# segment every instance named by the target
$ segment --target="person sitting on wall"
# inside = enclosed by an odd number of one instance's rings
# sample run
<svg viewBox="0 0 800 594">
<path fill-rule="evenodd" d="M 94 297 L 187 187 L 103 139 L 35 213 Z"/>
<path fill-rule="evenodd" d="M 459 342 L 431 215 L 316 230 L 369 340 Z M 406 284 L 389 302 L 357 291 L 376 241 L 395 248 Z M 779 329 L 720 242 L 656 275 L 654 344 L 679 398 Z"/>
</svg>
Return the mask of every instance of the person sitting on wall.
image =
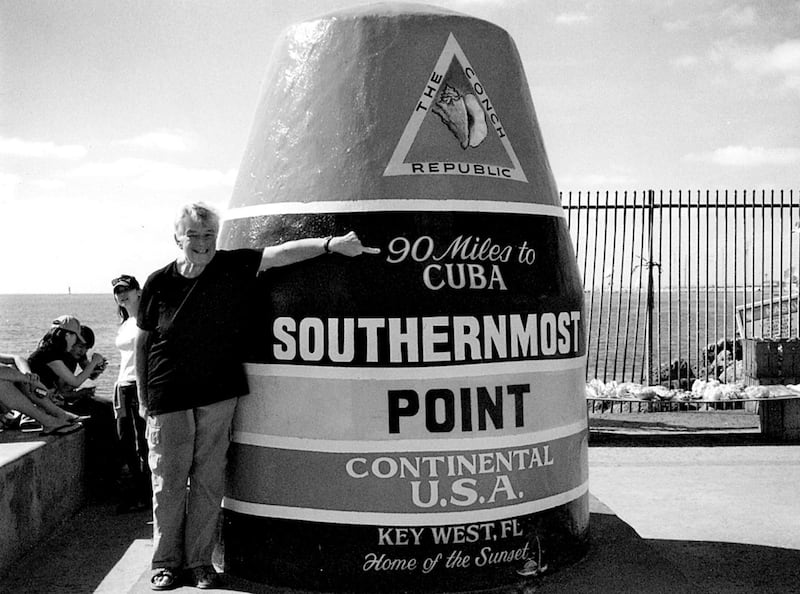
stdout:
<svg viewBox="0 0 800 594">
<path fill-rule="evenodd" d="M 69 351 L 62 356 L 61 360 L 69 371 L 74 375 L 78 375 L 78 366 L 83 371 L 89 364 L 88 351 L 93 348 L 96 340 L 93 330 L 89 326 L 81 325 L 81 340 L 75 343 Z M 67 379 L 59 377 L 57 384 L 58 388 L 57 393 L 63 401 L 66 406 L 71 407 L 91 399 L 95 394 L 95 386 L 86 386 L 85 382 L 77 387 Z M 104 372 L 108 362 L 106 358 L 101 356 L 102 360 L 89 375 L 87 380 L 94 380 Z"/>
<path fill-rule="evenodd" d="M 66 380 L 59 376 L 57 393 L 61 395 L 66 409 L 82 416 L 87 432 L 87 473 L 97 493 L 105 495 L 117 492 L 122 466 L 120 450 L 116 437 L 112 398 L 111 395 L 96 394 L 96 386 L 87 387 L 83 384 L 77 388 L 69 383 L 69 375 Z M 95 344 L 95 334 L 89 326 L 82 325 L 80 334 L 82 340 L 75 343 L 69 351 L 59 359 L 74 377 L 78 377 L 90 366 L 93 359 L 101 358 L 100 363 L 94 366 L 87 380 L 94 380 L 104 372 L 107 366 L 107 358 L 94 353 L 90 358 L 88 354 Z"/>
<path fill-rule="evenodd" d="M 66 386 L 77 388 L 93 375 L 97 368 L 105 363 L 104 357 L 95 353 L 80 373 L 76 374 L 77 362 L 71 370 L 65 363 L 65 358 L 71 357 L 70 352 L 77 343 L 85 344 L 81 332 L 82 328 L 78 319 L 71 315 L 63 315 L 54 320 L 50 329 L 41 340 L 37 348 L 28 358 L 31 369 L 38 375 L 43 384 L 52 390 L 60 389 Z"/>
<path fill-rule="evenodd" d="M 42 426 L 41 435 L 63 435 L 79 430 L 81 425 L 76 416 L 61 409 L 50 400 L 47 388 L 31 370 L 27 360 L 19 355 L 0 354 L 0 408 L 16 411 L 33 419 Z"/>
</svg>

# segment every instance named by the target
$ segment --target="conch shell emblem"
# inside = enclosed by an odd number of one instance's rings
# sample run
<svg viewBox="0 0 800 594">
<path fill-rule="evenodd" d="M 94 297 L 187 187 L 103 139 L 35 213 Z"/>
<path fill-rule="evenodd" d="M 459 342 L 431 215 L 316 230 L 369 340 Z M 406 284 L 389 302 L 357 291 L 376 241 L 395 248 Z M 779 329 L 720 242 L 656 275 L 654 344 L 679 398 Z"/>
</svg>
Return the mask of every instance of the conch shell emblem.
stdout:
<svg viewBox="0 0 800 594">
<path fill-rule="evenodd" d="M 449 84 L 445 84 L 438 96 L 432 110 L 456 137 L 462 149 L 479 146 L 487 136 L 487 125 L 484 111 L 476 97 L 472 93 L 464 94 Z"/>
</svg>

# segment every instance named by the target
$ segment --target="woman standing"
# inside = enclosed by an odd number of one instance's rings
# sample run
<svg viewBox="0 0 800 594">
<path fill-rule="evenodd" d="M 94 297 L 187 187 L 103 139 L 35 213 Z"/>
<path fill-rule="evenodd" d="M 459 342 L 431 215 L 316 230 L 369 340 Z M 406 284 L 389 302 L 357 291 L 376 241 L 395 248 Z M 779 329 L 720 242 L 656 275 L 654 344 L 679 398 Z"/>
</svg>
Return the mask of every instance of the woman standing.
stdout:
<svg viewBox="0 0 800 594">
<path fill-rule="evenodd" d="M 205 205 L 197 203 L 184 206 L 175 221 L 174 239 L 179 251 L 177 259 L 150 275 L 143 288 L 136 343 L 137 353 L 137 383 L 147 422 L 150 470 L 153 476 L 154 537 L 151 586 L 156 591 L 176 588 L 185 569 L 193 585 L 205 589 L 215 587 L 218 577 L 212 563 L 224 486 L 224 476 L 231 424 L 238 397 L 248 393 L 241 343 L 245 330 L 249 291 L 259 271 L 288 265 L 331 253 L 349 257 L 379 253 L 379 249 L 364 247 L 354 232 L 343 235 L 295 240 L 262 249 L 216 250 L 220 215 Z"/>
<path fill-rule="evenodd" d="M 119 373 L 114 392 L 114 413 L 116 421 L 117 434 L 122 452 L 123 460 L 127 466 L 132 480 L 132 489 L 124 493 L 117 511 L 130 511 L 149 507 L 151 497 L 150 476 L 147 459 L 148 451 L 145 434 L 146 422 L 140 414 L 136 381 L 135 340 L 138 333 L 136 319 L 141 293 L 140 285 L 134 276 L 122 275 L 112 280 L 113 294 L 118 307 L 118 314 L 121 320 L 115 342 L 121 356 Z"/>
</svg>

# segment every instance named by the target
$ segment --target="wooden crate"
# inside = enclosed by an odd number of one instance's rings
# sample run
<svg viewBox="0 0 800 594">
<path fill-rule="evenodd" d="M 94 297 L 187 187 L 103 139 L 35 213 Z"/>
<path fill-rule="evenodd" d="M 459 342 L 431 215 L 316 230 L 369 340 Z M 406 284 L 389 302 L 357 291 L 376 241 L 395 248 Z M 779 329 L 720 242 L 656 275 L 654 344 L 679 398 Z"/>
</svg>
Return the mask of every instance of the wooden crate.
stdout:
<svg viewBox="0 0 800 594">
<path fill-rule="evenodd" d="M 794 376 L 766 377 L 755 377 L 745 374 L 742 378 L 746 386 L 773 385 L 791 385 L 800 384 L 800 375 Z"/>
<path fill-rule="evenodd" d="M 794 379 L 800 377 L 800 339 L 759 339 L 749 338 L 743 340 L 743 365 L 744 375 L 753 378 L 783 378 Z M 797 381 L 771 381 L 777 384 L 797 383 Z M 764 384 L 769 382 L 760 382 Z"/>
<path fill-rule="evenodd" d="M 774 400 L 763 400 L 759 402 L 759 415 L 762 435 L 783 440 L 795 440 L 800 439 L 800 399 L 778 399 Z"/>
</svg>

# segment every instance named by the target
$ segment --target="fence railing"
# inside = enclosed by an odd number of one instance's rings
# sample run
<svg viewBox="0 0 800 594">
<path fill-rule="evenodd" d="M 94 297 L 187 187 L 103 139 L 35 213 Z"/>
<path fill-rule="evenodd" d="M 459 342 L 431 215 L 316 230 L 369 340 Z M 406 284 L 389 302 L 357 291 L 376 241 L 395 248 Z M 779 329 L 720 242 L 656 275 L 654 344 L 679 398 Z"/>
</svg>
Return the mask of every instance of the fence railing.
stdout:
<svg viewBox="0 0 800 594">
<path fill-rule="evenodd" d="M 570 192 L 561 194 L 584 283 L 587 315 L 588 347 L 587 377 L 641 383 L 659 383 L 671 367 L 670 380 L 724 374 L 723 381 L 733 381 L 741 374 L 739 338 L 748 337 L 800 337 L 799 279 L 800 273 L 800 206 L 793 191 L 642 191 L 626 192 Z"/>
</svg>

